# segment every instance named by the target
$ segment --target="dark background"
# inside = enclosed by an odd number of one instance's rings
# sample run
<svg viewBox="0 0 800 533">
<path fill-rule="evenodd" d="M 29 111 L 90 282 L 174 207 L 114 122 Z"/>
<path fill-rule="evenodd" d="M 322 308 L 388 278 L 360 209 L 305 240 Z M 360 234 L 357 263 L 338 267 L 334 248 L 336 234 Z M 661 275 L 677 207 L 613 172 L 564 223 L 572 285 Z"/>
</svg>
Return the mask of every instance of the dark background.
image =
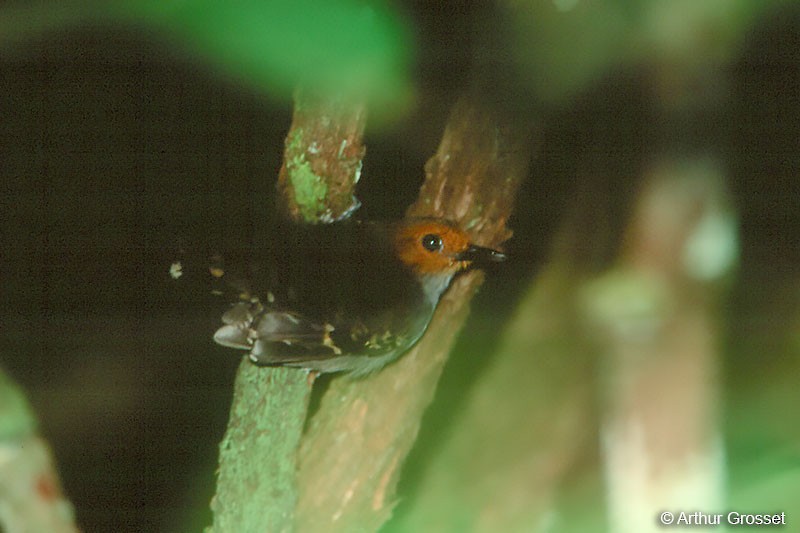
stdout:
<svg viewBox="0 0 800 533">
<path fill-rule="evenodd" d="M 224 305 L 207 294 L 207 288 L 173 284 L 166 272 L 180 242 L 197 251 L 245 245 L 262 233 L 291 117 L 291 103 L 247 88 L 160 42 L 128 29 L 98 27 L 50 34 L 0 57 L 0 291 L 0 362 L 26 392 L 53 447 L 66 490 L 86 531 L 197 530 L 208 522 L 218 442 L 224 431 L 238 356 L 210 340 Z M 773 368 L 797 370 L 800 209 L 800 16 L 787 8 L 754 26 L 728 70 L 734 91 L 713 140 L 723 150 L 741 218 L 741 265 L 728 312 L 731 344 L 744 343 L 753 349 L 734 351 L 726 362 L 729 396 L 746 405 L 748 392 L 769 390 Z M 540 133 L 531 173 L 518 198 L 507 267 L 492 273 L 477 300 L 464 342 L 492 343 L 498 324 L 513 311 L 516 299 L 547 256 L 554 231 L 576 189 L 576 168 L 601 164 L 610 198 L 629 190 L 646 147 L 650 103 L 635 67 L 609 72 L 567 105 L 542 109 L 523 89 L 511 101 Z M 468 84 L 476 48 L 486 44 L 476 25 L 479 7 L 441 14 L 421 3 L 408 8 L 419 52 L 413 75 L 419 94 L 418 107 L 394 125 L 367 133 L 367 155 L 359 190 L 362 218 L 396 218 L 413 201 L 456 95 Z M 481 364 L 454 358 L 433 411 L 444 418 Z M 744 439 L 731 446 L 733 456 L 747 449 Z M 436 436 L 423 434 L 425 445 L 435 445 Z M 792 398 L 776 398 L 772 407 L 779 408 Z M 788 353 L 794 362 L 775 362 Z M 503 70 L 502 59 L 489 70 Z"/>
</svg>

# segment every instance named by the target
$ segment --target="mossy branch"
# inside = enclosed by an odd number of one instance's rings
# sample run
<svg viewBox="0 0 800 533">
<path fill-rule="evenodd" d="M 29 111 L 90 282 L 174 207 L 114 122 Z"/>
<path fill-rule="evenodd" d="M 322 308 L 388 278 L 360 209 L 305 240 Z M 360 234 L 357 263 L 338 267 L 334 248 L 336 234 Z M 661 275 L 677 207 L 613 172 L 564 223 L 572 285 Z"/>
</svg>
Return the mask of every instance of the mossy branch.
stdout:
<svg viewBox="0 0 800 533">
<path fill-rule="evenodd" d="M 220 447 L 220 460 L 216 494 L 211 504 L 215 519 L 209 531 L 289 531 L 292 527 L 297 492 L 296 483 L 296 453 L 302 434 L 314 375 L 300 369 L 255 367 L 244 357 L 237 376 L 228 429 Z M 353 193 L 364 153 L 362 138 L 365 120 L 364 106 L 333 98 L 321 98 L 299 90 L 295 96 L 295 110 L 292 125 L 287 137 L 284 161 L 278 183 L 284 209 L 291 218 L 304 223 L 326 222 L 340 218 L 353 208 L 355 200 Z"/>
<path fill-rule="evenodd" d="M 313 375 L 301 370 L 256 368 L 244 360 L 239 372 L 228 431 L 222 445 L 218 489 L 212 505 L 215 515 L 213 530 L 325 531 L 377 530 L 390 516 L 400 469 L 415 439 L 423 413 L 430 402 L 450 348 L 468 312 L 468 301 L 482 280 L 478 272 L 459 277 L 443 299 L 424 339 L 414 350 L 380 373 L 362 380 L 335 377 L 305 435 L 302 431 Z M 438 151 L 426 166 L 427 178 L 417 203 L 409 209 L 409 214 L 447 217 L 468 229 L 477 243 L 495 247 L 511 235 L 505 227 L 517 187 L 526 173 L 529 152 L 527 138 L 496 115 L 467 98 L 455 107 Z M 329 222 L 347 215 L 357 204 L 353 192 L 364 151 L 361 141 L 365 116 L 363 107 L 332 99 L 319 99 L 298 91 L 293 125 L 287 137 L 285 157 L 278 185 L 287 215 L 304 223 Z"/>
<path fill-rule="evenodd" d="M 335 379 L 324 396 L 301 444 L 298 479 L 299 500 L 295 518 L 295 530 L 300 531 L 375 531 L 390 517 L 401 467 L 416 438 L 424 411 L 431 401 L 448 354 L 467 315 L 469 300 L 483 279 L 478 272 L 471 272 L 456 280 L 441 302 L 425 336 L 417 347 L 380 373 L 363 380 Z M 474 241 L 495 247 L 511 235 L 504 225 L 511 212 L 517 187 L 526 174 L 530 151 L 527 136 L 501 117 L 467 97 L 454 107 L 437 153 L 426 165 L 427 176 L 418 200 L 409 210 L 410 215 L 440 216 L 456 221 L 471 232 Z"/>
<path fill-rule="evenodd" d="M 354 195 L 355 186 L 359 179 L 365 150 L 362 140 L 366 119 L 365 105 L 334 97 L 320 97 L 299 89 L 295 94 L 295 109 L 292 127 L 286 139 L 284 161 L 279 175 L 278 186 L 282 201 L 281 207 L 287 211 L 289 217 L 299 222 L 310 223 L 328 223 L 345 217 L 360 205 Z"/>
</svg>

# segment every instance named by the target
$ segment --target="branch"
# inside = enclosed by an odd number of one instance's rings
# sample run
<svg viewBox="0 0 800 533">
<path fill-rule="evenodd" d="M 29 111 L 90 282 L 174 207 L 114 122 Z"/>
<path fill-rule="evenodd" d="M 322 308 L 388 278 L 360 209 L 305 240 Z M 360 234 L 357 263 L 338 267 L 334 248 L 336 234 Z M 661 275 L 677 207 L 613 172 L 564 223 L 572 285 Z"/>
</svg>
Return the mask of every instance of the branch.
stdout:
<svg viewBox="0 0 800 533">
<path fill-rule="evenodd" d="M 330 222 L 345 217 L 360 205 L 353 192 L 359 179 L 365 150 L 362 141 L 366 118 L 365 105 L 334 97 L 321 98 L 299 89 L 295 95 L 295 107 L 292 127 L 287 136 L 283 163 L 278 180 L 278 188 L 289 216 L 296 221 L 308 223 Z"/>
<path fill-rule="evenodd" d="M 45 440 L 36 433 L 36 421 L 22 393 L 10 379 L 0 369 L 0 531 L 46 531 L 56 533 L 72 533 L 77 531 L 72 506 L 63 494 L 50 449 Z"/>
<path fill-rule="evenodd" d="M 606 377 L 602 426 L 602 441 L 611 530 L 622 532 L 659 531 L 653 519 L 664 509 L 681 509 L 696 505 L 699 509 L 717 509 L 722 505 L 723 451 L 718 421 L 719 389 L 719 302 L 735 259 L 736 225 L 719 163 L 711 158 L 660 156 L 648 171 L 627 231 L 625 245 L 616 268 L 598 277 L 585 287 L 585 312 L 601 356 Z"/>
<path fill-rule="evenodd" d="M 299 498 L 295 521 L 296 531 L 375 531 L 391 516 L 400 469 L 417 435 L 422 415 L 431 401 L 448 354 L 467 315 L 469 300 L 483 279 L 479 273 L 471 272 L 458 278 L 439 304 L 434 318 L 420 344 L 396 363 L 370 378 L 357 381 L 341 377 L 332 382 L 301 444 L 298 476 Z M 450 218 L 470 231 L 475 242 L 495 247 L 511 235 L 504 225 L 511 212 L 515 193 L 526 172 L 529 155 L 527 138 L 511 125 L 469 99 L 464 99 L 453 110 L 437 153 L 426 165 L 427 176 L 418 200 L 408 211 L 409 215 L 428 215 Z"/>
<path fill-rule="evenodd" d="M 301 369 L 255 367 L 245 357 L 239 368 L 228 427 L 220 448 L 220 461 L 216 494 L 211 503 L 215 521 L 209 531 L 285 531 L 291 529 L 297 491 L 295 483 L 296 453 L 302 432 L 314 376 Z M 284 202 L 283 209 L 295 220 L 312 223 L 332 221 L 343 216 L 357 205 L 353 192 L 359 173 L 364 150 L 361 142 L 365 120 L 364 106 L 333 98 L 320 98 L 298 90 L 295 96 L 295 109 L 292 125 L 287 136 L 284 162 L 279 176 L 278 187 Z"/>
</svg>

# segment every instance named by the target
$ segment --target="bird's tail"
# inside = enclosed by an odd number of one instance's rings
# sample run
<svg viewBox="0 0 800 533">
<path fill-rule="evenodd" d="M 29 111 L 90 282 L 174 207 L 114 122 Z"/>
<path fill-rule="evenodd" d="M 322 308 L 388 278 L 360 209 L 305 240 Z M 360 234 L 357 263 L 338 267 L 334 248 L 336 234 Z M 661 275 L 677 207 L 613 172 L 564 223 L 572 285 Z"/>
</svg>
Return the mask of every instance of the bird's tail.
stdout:
<svg viewBox="0 0 800 533">
<path fill-rule="evenodd" d="M 183 246 L 179 246 L 174 259 L 168 269 L 169 276 L 178 283 L 190 286 L 195 290 L 205 290 L 231 303 L 250 299 L 250 285 L 246 276 L 240 273 L 235 268 L 227 269 L 225 259 L 220 253 L 212 252 L 203 254 L 193 251 L 189 251 Z"/>
</svg>

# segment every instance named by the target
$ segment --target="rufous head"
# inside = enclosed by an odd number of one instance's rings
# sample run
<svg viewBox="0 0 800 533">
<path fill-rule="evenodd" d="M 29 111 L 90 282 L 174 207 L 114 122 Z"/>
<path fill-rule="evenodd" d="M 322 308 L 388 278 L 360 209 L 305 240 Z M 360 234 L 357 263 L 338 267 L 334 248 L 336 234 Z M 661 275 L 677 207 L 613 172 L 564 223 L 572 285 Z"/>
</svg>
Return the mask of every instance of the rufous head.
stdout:
<svg viewBox="0 0 800 533">
<path fill-rule="evenodd" d="M 454 224 L 446 220 L 430 218 L 404 220 L 397 228 L 394 240 L 395 251 L 400 260 L 419 275 L 434 275 L 439 274 L 452 275 L 476 262 L 499 262 L 506 259 L 505 253 L 472 244 L 469 235 Z"/>
</svg>

